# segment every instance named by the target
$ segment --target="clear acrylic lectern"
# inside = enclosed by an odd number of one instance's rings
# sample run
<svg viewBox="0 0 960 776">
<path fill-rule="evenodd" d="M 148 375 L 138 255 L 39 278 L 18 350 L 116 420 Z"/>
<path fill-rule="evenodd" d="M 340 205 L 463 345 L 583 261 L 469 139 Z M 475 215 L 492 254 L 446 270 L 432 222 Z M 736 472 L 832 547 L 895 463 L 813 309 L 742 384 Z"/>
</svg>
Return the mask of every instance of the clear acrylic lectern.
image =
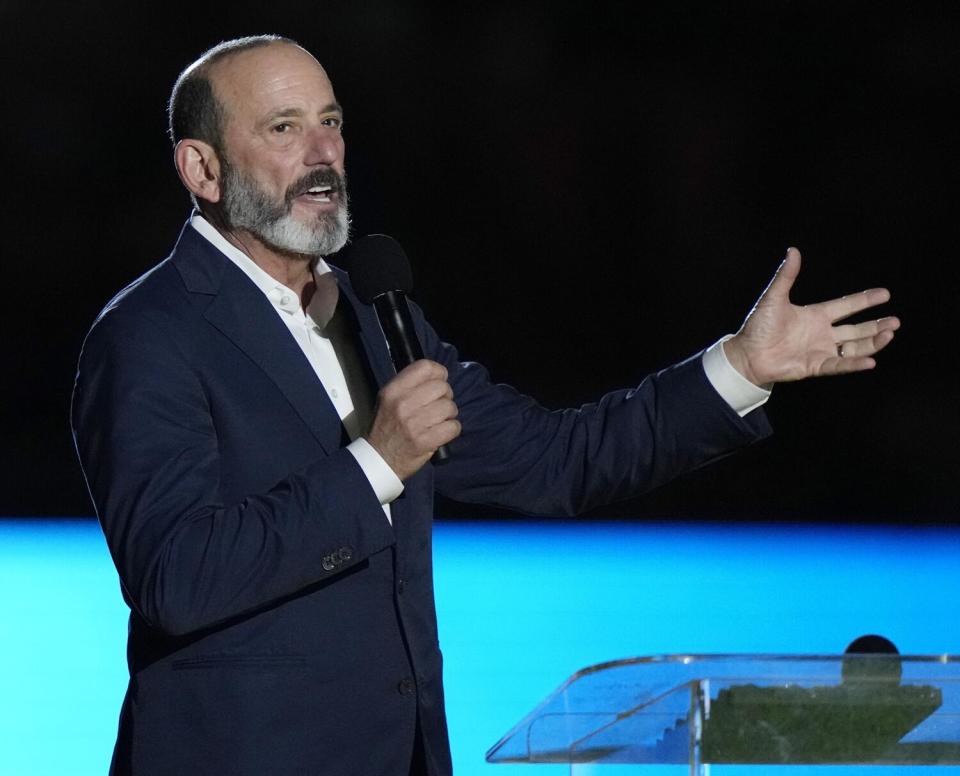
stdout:
<svg viewBox="0 0 960 776">
<path fill-rule="evenodd" d="M 827 765 L 842 766 L 841 773 L 914 774 L 913 766 L 946 766 L 930 774 L 960 773 L 960 656 L 844 655 L 829 656 L 775 655 L 677 655 L 638 658 L 594 665 L 573 675 L 487 752 L 488 763 L 568 763 L 572 774 L 688 774 L 692 776 L 775 773 L 834 773 Z"/>
</svg>

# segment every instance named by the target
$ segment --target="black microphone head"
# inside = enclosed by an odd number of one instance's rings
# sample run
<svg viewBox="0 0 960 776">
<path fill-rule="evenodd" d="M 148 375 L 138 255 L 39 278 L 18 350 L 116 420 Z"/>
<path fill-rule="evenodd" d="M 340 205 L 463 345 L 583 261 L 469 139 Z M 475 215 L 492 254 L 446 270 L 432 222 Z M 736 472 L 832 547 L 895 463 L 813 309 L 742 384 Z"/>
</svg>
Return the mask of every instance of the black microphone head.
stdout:
<svg viewBox="0 0 960 776">
<path fill-rule="evenodd" d="M 361 301 L 371 305 L 376 298 L 390 291 L 411 292 L 413 285 L 411 266 L 403 249 L 397 241 L 387 235 L 379 234 L 372 234 L 358 239 L 347 248 L 348 254 L 343 262 L 348 271 L 353 287 Z"/>
</svg>

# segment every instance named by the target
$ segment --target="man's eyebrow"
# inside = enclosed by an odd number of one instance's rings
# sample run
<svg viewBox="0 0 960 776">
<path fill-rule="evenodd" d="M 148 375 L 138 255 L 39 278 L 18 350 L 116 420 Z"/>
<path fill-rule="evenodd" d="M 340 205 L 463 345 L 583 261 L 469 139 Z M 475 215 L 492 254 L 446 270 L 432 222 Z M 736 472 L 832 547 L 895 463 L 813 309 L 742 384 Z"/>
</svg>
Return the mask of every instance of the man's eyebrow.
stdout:
<svg viewBox="0 0 960 776">
<path fill-rule="evenodd" d="M 305 111 L 301 108 L 292 106 L 279 109 L 271 113 L 267 118 L 267 122 L 271 121 L 277 118 L 281 118 L 298 117 L 304 115 Z M 342 107 L 339 103 L 333 102 L 325 106 L 319 111 L 321 114 L 336 113 L 342 117 L 343 113 Z"/>
</svg>

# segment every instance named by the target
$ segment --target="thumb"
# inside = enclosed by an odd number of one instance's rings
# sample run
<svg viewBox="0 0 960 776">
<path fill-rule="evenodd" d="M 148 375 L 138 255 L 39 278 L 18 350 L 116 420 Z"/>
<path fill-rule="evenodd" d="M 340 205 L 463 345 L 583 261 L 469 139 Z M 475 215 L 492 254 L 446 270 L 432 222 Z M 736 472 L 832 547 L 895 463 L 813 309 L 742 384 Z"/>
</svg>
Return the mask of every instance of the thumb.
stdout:
<svg viewBox="0 0 960 776">
<path fill-rule="evenodd" d="M 789 246 L 784 259 L 762 296 L 769 299 L 779 299 L 788 300 L 790 291 L 799 273 L 801 264 L 801 255 L 798 249 Z"/>
</svg>

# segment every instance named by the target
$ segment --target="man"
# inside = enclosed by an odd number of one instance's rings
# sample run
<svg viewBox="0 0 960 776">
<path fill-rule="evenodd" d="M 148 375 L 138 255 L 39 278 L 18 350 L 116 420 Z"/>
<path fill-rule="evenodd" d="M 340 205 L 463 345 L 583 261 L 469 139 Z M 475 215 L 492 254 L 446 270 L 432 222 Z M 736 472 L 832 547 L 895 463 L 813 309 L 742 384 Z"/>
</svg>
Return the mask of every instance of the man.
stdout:
<svg viewBox="0 0 960 776">
<path fill-rule="evenodd" d="M 131 612 L 128 656 L 131 676 L 112 765 L 113 774 L 446 774 L 451 773 L 432 588 L 431 529 L 433 492 L 544 514 L 569 513 L 645 490 L 766 435 L 764 384 L 869 368 L 899 324 L 895 318 L 837 327 L 833 322 L 887 300 L 882 289 L 803 308 L 792 306 L 787 295 L 800 266 L 793 248 L 738 334 L 626 391 L 615 392 L 577 411 L 549 412 L 507 387 L 493 384 L 477 364 L 463 364 L 415 310 L 416 325 L 427 357 L 394 375 L 375 314 L 356 299 L 345 275 L 322 260 L 345 244 L 348 224 L 341 111 L 323 67 L 306 51 L 285 38 L 257 37 L 220 44 L 184 71 L 175 86 L 169 109 L 177 172 L 197 207 L 170 257 L 118 295 L 99 316 L 83 347 L 74 398 L 73 423 L 78 452 Z M 449 442 L 452 458 L 441 467 L 428 464 L 433 451 Z"/>
</svg>

